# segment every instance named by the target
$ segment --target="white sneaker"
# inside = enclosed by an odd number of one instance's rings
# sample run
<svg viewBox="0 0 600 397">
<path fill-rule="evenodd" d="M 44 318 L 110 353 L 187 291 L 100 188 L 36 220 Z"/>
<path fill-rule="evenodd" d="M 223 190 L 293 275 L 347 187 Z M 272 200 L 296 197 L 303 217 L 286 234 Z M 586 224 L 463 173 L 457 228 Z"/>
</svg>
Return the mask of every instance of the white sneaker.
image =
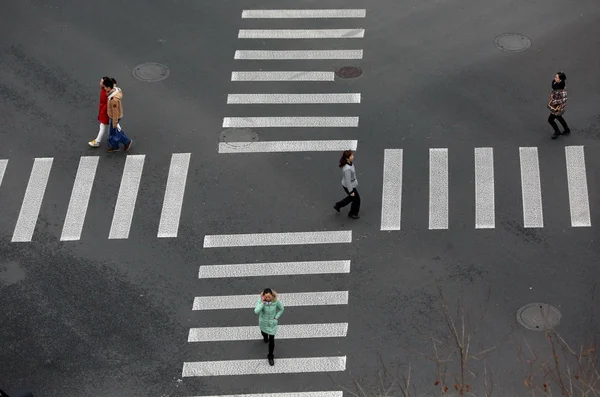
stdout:
<svg viewBox="0 0 600 397">
<path fill-rule="evenodd" d="M 88 145 L 91 147 L 95 147 L 94 148 L 101 146 L 100 145 L 99 141 L 98 143 L 95 139 L 89 142 L 88 141 Z"/>
</svg>

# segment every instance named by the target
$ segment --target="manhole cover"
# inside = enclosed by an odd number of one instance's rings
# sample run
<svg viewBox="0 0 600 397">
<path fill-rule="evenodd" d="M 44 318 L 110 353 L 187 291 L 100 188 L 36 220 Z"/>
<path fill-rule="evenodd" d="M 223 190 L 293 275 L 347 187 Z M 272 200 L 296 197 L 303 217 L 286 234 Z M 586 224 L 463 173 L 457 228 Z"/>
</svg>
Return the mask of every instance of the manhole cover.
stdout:
<svg viewBox="0 0 600 397">
<path fill-rule="evenodd" d="M 155 82 L 163 80 L 167 78 L 170 74 L 170 69 L 166 66 L 162 64 L 153 62 L 149 62 L 137 66 L 133 69 L 132 74 L 135 78 L 142 81 L 151 82 Z"/>
<path fill-rule="evenodd" d="M 361 68 L 356 66 L 346 66 L 336 69 L 335 73 L 337 77 L 342 78 L 355 78 L 361 76 L 363 72 Z"/>
<path fill-rule="evenodd" d="M 552 328 L 560 322 L 561 314 L 558 309 L 550 305 L 543 303 L 531 303 L 520 308 L 517 313 L 517 321 L 524 327 L 531 330 L 540 331 L 544 331 Z"/>
<path fill-rule="evenodd" d="M 531 40 L 523 35 L 515 33 L 508 33 L 499 36 L 495 38 L 495 45 L 500 49 L 504 51 L 513 52 L 518 52 L 523 51 L 527 49 L 531 46 Z"/>
<path fill-rule="evenodd" d="M 234 147 L 243 147 L 251 145 L 253 143 L 258 141 L 258 133 L 249 128 L 230 128 L 222 131 L 220 135 L 220 141 L 225 143 L 229 146 Z"/>
</svg>

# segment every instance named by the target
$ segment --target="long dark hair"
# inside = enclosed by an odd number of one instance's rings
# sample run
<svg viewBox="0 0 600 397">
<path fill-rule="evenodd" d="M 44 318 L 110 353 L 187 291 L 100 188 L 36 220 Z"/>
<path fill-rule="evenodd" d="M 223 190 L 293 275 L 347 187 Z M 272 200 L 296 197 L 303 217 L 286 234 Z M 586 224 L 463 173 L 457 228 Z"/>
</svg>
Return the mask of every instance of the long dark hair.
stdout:
<svg viewBox="0 0 600 397">
<path fill-rule="evenodd" d="M 339 168 L 343 168 L 344 166 L 348 164 L 348 158 L 355 152 L 352 150 L 347 150 L 343 152 L 341 157 L 339 161 Z"/>
<path fill-rule="evenodd" d="M 114 87 L 117 83 L 117 81 L 113 78 L 111 78 L 106 76 L 102 78 L 104 88 L 105 87 L 110 88 L 114 88 Z"/>
</svg>

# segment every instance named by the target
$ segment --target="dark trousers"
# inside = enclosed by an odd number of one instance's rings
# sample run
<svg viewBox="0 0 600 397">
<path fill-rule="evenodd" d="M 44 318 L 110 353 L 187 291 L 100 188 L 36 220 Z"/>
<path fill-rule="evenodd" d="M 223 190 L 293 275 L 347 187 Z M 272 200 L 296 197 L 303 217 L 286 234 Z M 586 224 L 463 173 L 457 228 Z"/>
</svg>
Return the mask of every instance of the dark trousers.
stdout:
<svg viewBox="0 0 600 397">
<path fill-rule="evenodd" d="M 269 346 L 269 350 L 268 357 L 272 358 L 273 357 L 274 347 L 274 341 L 275 335 L 271 335 L 267 334 L 266 333 L 261 331 L 261 333 L 265 342 L 269 341 L 268 342 Z"/>
<path fill-rule="evenodd" d="M 351 203 L 351 208 L 348 215 L 358 215 L 360 208 L 360 200 L 361 202 L 360 196 L 358 191 L 355 187 L 351 193 L 346 187 L 342 187 L 347 194 L 347 195 L 344 199 L 336 203 L 336 207 L 341 208 L 346 206 Z M 349 195 L 353 192 L 354 196 Z"/>
<path fill-rule="evenodd" d="M 552 127 L 553 128 L 556 135 L 560 134 L 560 131 L 555 121 L 557 119 L 562 126 L 565 131 L 566 132 L 571 131 L 570 130 L 566 122 L 562 116 L 557 116 L 553 114 L 550 114 L 548 118 L 548 122 Z"/>
</svg>

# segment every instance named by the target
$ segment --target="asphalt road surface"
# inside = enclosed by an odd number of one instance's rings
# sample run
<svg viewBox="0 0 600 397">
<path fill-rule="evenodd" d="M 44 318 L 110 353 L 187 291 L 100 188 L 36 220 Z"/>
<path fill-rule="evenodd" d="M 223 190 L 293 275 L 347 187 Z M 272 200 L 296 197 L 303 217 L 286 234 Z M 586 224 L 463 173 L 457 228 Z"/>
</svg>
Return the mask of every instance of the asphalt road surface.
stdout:
<svg viewBox="0 0 600 397">
<path fill-rule="evenodd" d="M 511 397 L 525 392 L 518 351 L 525 341 L 543 350 L 544 333 L 525 329 L 515 319 L 520 306 L 547 302 L 562 313 L 555 329 L 576 345 L 590 329 L 590 312 L 599 306 L 592 293 L 598 271 L 600 94 L 600 4 L 597 0 L 559 1 L 390 1 L 240 1 L 147 1 L 3 0 L 0 15 L 0 365 L 0 389 L 30 386 L 36 397 L 205 396 L 283 392 L 280 397 L 337 397 L 356 381 L 372 392 L 378 385 L 375 373 L 384 367 L 399 375 L 410 365 L 419 396 L 435 391 L 436 366 L 419 353 L 431 354 L 432 337 L 448 336 L 438 287 L 452 309 L 464 307 L 471 330 L 478 329 L 471 348 L 497 347 L 485 357 L 496 387 Z M 124 93 L 123 128 L 133 140 L 132 150 L 110 154 L 87 145 L 97 132 L 98 79 L 105 74 L 116 78 Z M 269 368 L 252 307 L 264 287 L 277 289 L 286 308 L 276 341 L 275 366 Z M 352 220 L 331 208 L 343 195 L 337 163 L 342 149 L 357 148 L 355 161 L 362 199 L 361 220 Z M 569 135 L 552 141 L 546 106 L 551 80 L 559 69 L 567 73 Z M 138 65 L 150 62 L 167 65 L 169 75 L 138 69 L 161 81 L 140 81 L 131 74 Z M 358 78 L 341 79 L 332 72 L 343 66 L 359 66 L 364 73 Z"/>
</svg>

